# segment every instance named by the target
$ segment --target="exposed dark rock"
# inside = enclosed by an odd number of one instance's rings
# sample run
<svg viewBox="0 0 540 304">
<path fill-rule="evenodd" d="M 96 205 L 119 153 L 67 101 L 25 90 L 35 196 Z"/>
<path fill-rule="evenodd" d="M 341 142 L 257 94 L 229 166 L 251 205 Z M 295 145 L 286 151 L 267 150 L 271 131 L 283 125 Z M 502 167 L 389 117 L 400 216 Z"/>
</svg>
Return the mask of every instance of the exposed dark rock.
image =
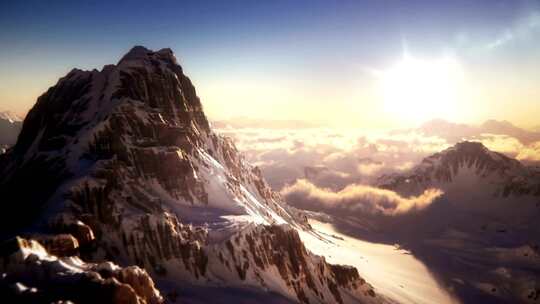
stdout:
<svg viewBox="0 0 540 304">
<path fill-rule="evenodd" d="M 31 237 L 38 241 L 50 254 L 61 257 L 77 255 L 79 247 L 79 243 L 77 239 L 70 234 L 55 234 L 53 235 L 38 235 Z"/>
<path fill-rule="evenodd" d="M 324 258 L 315 256 L 309 253 L 302 242 L 297 231 L 291 228 L 284 226 L 273 225 L 256 227 L 248 233 L 243 234 L 236 247 L 231 242 L 227 243 L 229 253 L 231 256 L 240 279 L 245 280 L 252 264 L 255 269 L 266 270 L 272 268 L 276 269 L 289 288 L 293 290 L 298 300 L 302 303 L 310 303 L 309 299 L 313 298 L 338 303 L 343 303 L 342 290 L 367 296 L 374 297 L 374 292 L 371 286 L 362 279 L 354 267 L 328 264 Z M 247 243 L 247 251 L 236 248 L 244 248 L 243 242 Z M 325 294 L 331 294 L 333 299 L 325 299 Z M 254 275 L 258 274 L 254 271 Z"/>
<path fill-rule="evenodd" d="M 143 270 L 134 266 L 121 268 L 111 263 L 93 264 L 86 263 L 75 257 L 59 258 L 50 254 L 36 241 L 17 237 L 3 243 L 0 248 L 0 271 L 5 274 L 0 278 L 0 294 L 2 294 L 2 301 L 6 303 L 50 303 L 58 301 L 71 301 L 75 303 L 98 303 L 155 304 L 162 303 L 163 299 L 155 287 L 151 277 Z"/>
</svg>

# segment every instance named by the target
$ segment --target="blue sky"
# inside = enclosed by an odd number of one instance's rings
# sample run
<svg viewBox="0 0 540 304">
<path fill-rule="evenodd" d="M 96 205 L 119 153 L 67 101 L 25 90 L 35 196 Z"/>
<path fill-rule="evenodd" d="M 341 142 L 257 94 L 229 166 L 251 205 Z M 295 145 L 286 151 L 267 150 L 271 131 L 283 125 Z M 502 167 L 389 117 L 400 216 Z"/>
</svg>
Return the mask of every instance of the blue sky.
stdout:
<svg viewBox="0 0 540 304">
<path fill-rule="evenodd" d="M 251 102 L 243 100 L 238 104 L 239 111 L 224 111 L 219 104 L 235 102 L 230 99 L 247 99 L 268 108 L 282 108 L 293 102 L 299 109 L 309 104 L 320 108 L 334 105 L 338 112 L 347 108 L 347 102 L 340 102 L 343 92 L 365 88 L 370 89 L 372 80 L 361 71 L 365 69 L 383 69 L 400 58 L 404 48 L 419 58 L 434 58 L 449 54 L 456 56 L 474 76 L 488 74 L 485 85 L 493 87 L 494 81 L 512 83 L 512 90 L 524 85 L 529 89 L 540 81 L 537 77 L 523 82 L 516 78 L 487 79 L 495 75 L 531 75 L 538 66 L 540 38 L 536 17 L 540 9 L 540 1 L 488 1 L 337 1 L 90 1 L 16 1 L 0 4 L 0 102 L 2 106 L 20 113 L 31 107 L 37 96 L 73 67 L 92 69 L 116 61 L 135 44 L 155 49 L 171 47 L 195 83 L 210 114 L 219 117 L 239 115 L 257 116 L 256 111 L 245 109 Z M 362 94 L 358 103 L 361 110 L 377 102 Z M 276 119 L 301 118 L 283 111 L 276 111 Z M 249 95 L 229 92 L 243 87 L 261 94 Z M 308 119 L 321 120 L 320 110 L 303 115 Z M 536 91 L 530 91 L 529 101 L 539 96 Z M 479 119 L 497 114 L 483 113 Z"/>
</svg>

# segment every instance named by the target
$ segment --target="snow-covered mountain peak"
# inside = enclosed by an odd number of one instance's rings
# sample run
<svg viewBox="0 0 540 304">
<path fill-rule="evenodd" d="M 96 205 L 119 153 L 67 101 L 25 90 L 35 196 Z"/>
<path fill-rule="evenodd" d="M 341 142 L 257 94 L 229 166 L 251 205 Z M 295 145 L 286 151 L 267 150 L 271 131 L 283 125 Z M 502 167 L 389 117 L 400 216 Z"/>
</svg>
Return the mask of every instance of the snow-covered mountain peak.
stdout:
<svg viewBox="0 0 540 304">
<path fill-rule="evenodd" d="M 479 165 L 481 164 L 490 165 L 495 167 L 506 168 L 514 167 L 520 165 L 518 161 L 510 158 L 501 153 L 491 151 L 480 142 L 466 141 L 458 143 L 451 147 L 441 152 L 435 154 L 426 158 L 422 162 L 422 164 L 433 164 L 457 166 L 461 165 L 462 162 L 468 162 L 470 165 L 475 164 Z"/>
<path fill-rule="evenodd" d="M 149 54 L 153 53 L 152 51 L 143 46 L 137 45 L 139 46 L 135 46 L 128 51 L 122 58 L 120 62 L 127 60 L 134 60 L 147 57 Z"/>
<path fill-rule="evenodd" d="M 144 196 L 173 211 L 187 205 L 213 207 L 217 216 L 248 215 L 256 222 L 269 224 L 276 223 L 287 223 L 301 226 L 304 220 L 292 213 L 299 213 L 286 205 L 267 185 L 260 174 L 244 161 L 232 142 L 217 135 L 211 131 L 200 101 L 190 80 L 183 73 L 170 49 L 163 49 L 157 52 L 139 46 L 133 48 L 116 66 L 108 65 L 101 71 L 83 71 L 74 69 L 39 99 L 37 104 L 29 113 L 11 158 L 18 159 L 22 157 L 25 163 L 43 157 L 53 160 L 65 175 L 57 183 L 61 183 L 70 176 L 91 176 L 92 183 L 85 177 L 70 186 L 72 196 L 88 185 L 108 185 L 92 176 L 104 169 L 104 164 L 115 164 L 126 171 L 118 180 L 144 188 Z M 32 196 L 31 200 L 45 204 L 50 194 L 43 194 L 39 197 Z M 184 213 L 184 220 L 211 221 L 219 220 L 213 217 L 191 219 Z M 123 192 L 121 200 L 134 195 L 122 184 Z M 5 189 L 12 195 L 14 190 Z"/>
<path fill-rule="evenodd" d="M 22 126 L 22 122 L 20 118 L 15 114 L 9 111 L 1 111 L 0 114 L 0 155 L 4 153 L 10 147 L 16 142 L 19 133 Z"/>
<path fill-rule="evenodd" d="M 142 47 L 135 47 L 116 65 L 105 66 L 101 71 L 86 71 L 74 70 L 43 94 L 27 116 L 15 147 L 0 157 L 0 198 L 10 206 L 10 212 L 1 213 L 2 234 L 33 233 L 70 234 L 87 250 L 84 254 L 90 259 L 99 261 L 110 260 L 124 264 L 135 264 L 143 267 L 159 282 L 178 282 L 172 287 L 179 288 L 184 283 L 192 285 L 246 287 L 268 290 L 302 303 L 350 303 L 360 301 L 368 303 L 384 303 L 351 267 L 328 264 L 324 259 L 308 252 L 298 237 L 298 231 L 312 233 L 305 213 L 287 205 L 280 196 L 267 185 L 258 169 L 247 163 L 232 141 L 212 132 L 194 87 L 168 48 L 155 52 Z M 287 252 L 274 251 L 285 243 Z"/>
<path fill-rule="evenodd" d="M 449 149 L 453 149 L 458 151 L 462 151 L 462 153 L 474 153 L 490 151 L 480 142 L 468 141 L 464 141 L 458 143 L 451 148 Z"/>
<path fill-rule="evenodd" d="M 491 151 L 481 143 L 465 141 L 457 144 L 443 151 L 424 158 L 421 163 L 405 173 L 381 176 L 378 181 L 378 186 L 395 190 L 407 194 L 417 194 L 430 187 L 447 188 L 451 186 L 456 187 L 456 183 L 465 188 L 477 187 L 481 184 L 490 184 L 491 191 L 501 196 L 530 194 L 535 195 L 540 195 L 540 172 L 537 168 L 525 166 L 518 161 L 498 152 Z"/>
<path fill-rule="evenodd" d="M 0 111 L 0 120 L 4 120 L 10 123 L 21 122 L 22 120 L 19 116 L 10 111 Z"/>
<path fill-rule="evenodd" d="M 170 48 L 164 48 L 154 52 L 154 51 L 150 50 L 143 46 L 134 46 L 129 52 L 125 54 L 119 62 L 118 65 L 121 65 L 128 62 L 138 61 L 142 62 L 146 61 L 147 62 L 151 62 L 152 60 L 157 61 L 155 60 L 173 64 L 177 64 L 177 60 L 173 52 Z"/>
</svg>

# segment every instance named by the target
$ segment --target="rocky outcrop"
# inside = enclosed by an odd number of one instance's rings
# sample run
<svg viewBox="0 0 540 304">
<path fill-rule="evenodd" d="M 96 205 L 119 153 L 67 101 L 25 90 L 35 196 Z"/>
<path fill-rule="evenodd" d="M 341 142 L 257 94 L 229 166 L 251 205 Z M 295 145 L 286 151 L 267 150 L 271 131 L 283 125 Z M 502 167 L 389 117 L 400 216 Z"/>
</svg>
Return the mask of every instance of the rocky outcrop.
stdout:
<svg viewBox="0 0 540 304">
<path fill-rule="evenodd" d="M 72 256 L 78 254 L 79 244 L 77 239 L 70 234 L 56 234 L 52 235 L 40 235 L 34 236 L 34 239 L 38 241 L 46 250 L 50 254 L 61 257 L 68 256 Z"/>
<path fill-rule="evenodd" d="M 2 244 L 0 250 L 0 270 L 3 274 L 0 280 L 0 292 L 2 296 L 2 301 L 8 303 L 48 303 L 64 301 L 70 301 L 76 303 L 109 303 L 152 304 L 163 303 L 163 299 L 149 275 L 141 268 L 134 266 L 122 268 L 110 262 L 97 264 L 85 263 L 77 257 L 68 257 L 60 258 L 50 254 L 35 240 L 17 237 Z"/>
</svg>

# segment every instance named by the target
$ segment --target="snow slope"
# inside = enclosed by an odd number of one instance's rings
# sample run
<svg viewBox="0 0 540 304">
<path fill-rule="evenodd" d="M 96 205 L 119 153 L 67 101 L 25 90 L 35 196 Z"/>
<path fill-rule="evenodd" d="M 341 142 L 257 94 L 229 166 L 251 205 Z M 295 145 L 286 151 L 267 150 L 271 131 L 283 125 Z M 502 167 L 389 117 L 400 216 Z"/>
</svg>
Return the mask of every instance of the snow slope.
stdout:
<svg viewBox="0 0 540 304">
<path fill-rule="evenodd" d="M 317 254 L 324 255 L 331 263 L 342 263 L 352 265 L 359 269 L 360 274 L 373 285 L 376 292 L 388 296 L 399 303 L 415 303 L 419 304 L 438 303 L 460 303 L 457 299 L 453 298 L 445 289 L 441 287 L 424 264 L 405 250 L 395 246 L 364 241 L 345 235 L 336 230 L 331 224 L 310 220 L 312 226 L 320 237 L 307 233 L 301 233 L 302 239 L 308 248 Z"/>
</svg>

